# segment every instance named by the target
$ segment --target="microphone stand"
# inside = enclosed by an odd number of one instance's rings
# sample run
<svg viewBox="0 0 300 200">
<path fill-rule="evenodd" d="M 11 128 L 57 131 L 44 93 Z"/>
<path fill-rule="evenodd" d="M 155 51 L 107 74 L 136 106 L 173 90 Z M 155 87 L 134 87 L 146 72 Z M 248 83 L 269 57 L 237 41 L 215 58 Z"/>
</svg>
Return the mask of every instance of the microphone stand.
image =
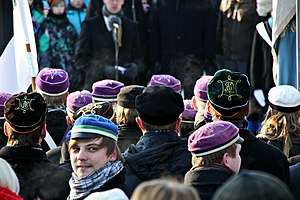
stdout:
<svg viewBox="0 0 300 200">
<path fill-rule="evenodd" d="M 118 63 L 119 48 L 118 41 L 118 28 L 115 26 L 113 26 L 113 37 L 115 49 L 115 78 L 118 82 L 119 78 Z"/>
</svg>

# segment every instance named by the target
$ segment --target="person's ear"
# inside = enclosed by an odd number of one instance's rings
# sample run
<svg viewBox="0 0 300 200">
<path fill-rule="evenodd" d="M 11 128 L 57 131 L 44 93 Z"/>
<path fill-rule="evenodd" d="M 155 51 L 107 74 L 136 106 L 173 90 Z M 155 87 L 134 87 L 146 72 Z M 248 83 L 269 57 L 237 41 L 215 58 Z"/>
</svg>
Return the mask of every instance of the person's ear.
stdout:
<svg viewBox="0 0 300 200">
<path fill-rule="evenodd" d="M 222 159 L 222 164 L 229 168 L 230 168 L 229 162 L 228 158 L 229 160 L 229 154 L 228 153 L 224 153 Z"/>
<path fill-rule="evenodd" d="M 117 160 L 118 156 L 118 151 L 116 147 L 113 152 L 110 156 L 109 161 L 113 161 L 112 162 Z"/>
<path fill-rule="evenodd" d="M 46 128 L 46 123 L 45 123 L 42 128 L 41 134 L 41 138 L 44 139 L 46 136 L 46 131 L 47 133 Z"/>
<path fill-rule="evenodd" d="M 211 104 L 208 100 L 207 103 L 207 105 L 206 105 L 209 113 L 212 113 L 212 109 L 213 109 Z"/>
<path fill-rule="evenodd" d="M 176 122 L 176 124 L 175 131 L 179 132 L 180 128 L 180 125 L 182 121 L 181 117 L 179 117 Z"/>
<path fill-rule="evenodd" d="M 195 110 L 198 110 L 197 101 L 196 97 L 194 95 L 192 98 L 192 103 Z"/>
<path fill-rule="evenodd" d="M 8 138 L 9 134 L 9 129 L 10 125 L 8 124 L 9 123 L 5 121 L 4 126 L 4 132 L 5 136 L 7 136 Z"/>
<path fill-rule="evenodd" d="M 142 131 L 146 131 L 145 130 L 142 120 L 141 121 L 140 117 L 136 117 L 136 121 L 138 125 Z"/>
<path fill-rule="evenodd" d="M 67 125 L 72 126 L 73 124 L 72 118 L 71 120 L 70 118 L 67 114 L 66 119 L 66 121 Z"/>
</svg>

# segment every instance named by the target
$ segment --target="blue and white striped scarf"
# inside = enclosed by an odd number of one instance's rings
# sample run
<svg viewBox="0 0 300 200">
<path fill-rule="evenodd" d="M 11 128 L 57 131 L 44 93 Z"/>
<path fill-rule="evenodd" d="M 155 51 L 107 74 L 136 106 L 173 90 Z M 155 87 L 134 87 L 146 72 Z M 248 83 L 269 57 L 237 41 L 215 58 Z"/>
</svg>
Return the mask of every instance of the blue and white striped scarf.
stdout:
<svg viewBox="0 0 300 200">
<path fill-rule="evenodd" d="M 99 188 L 107 182 L 118 174 L 124 167 L 120 160 L 116 162 L 108 162 L 102 167 L 88 176 L 79 179 L 73 171 L 72 176 L 69 182 L 70 187 L 71 189 L 70 194 L 68 198 L 68 200 L 74 200 L 81 199 L 87 196 L 93 191 Z"/>
</svg>

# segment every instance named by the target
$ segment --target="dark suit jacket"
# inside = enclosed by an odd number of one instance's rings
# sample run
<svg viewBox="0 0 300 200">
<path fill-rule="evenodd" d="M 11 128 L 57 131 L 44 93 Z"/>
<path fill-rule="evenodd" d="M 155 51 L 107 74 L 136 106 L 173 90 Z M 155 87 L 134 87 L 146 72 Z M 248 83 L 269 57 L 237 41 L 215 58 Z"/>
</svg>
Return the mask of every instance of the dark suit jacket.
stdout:
<svg viewBox="0 0 300 200">
<path fill-rule="evenodd" d="M 75 57 L 76 63 L 79 67 L 85 74 L 84 89 L 90 89 L 92 84 L 97 81 L 101 80 L 104 78 L 112 78 L 110 77 L 106 77 L 104 73 L 105 67 L 109 66 L 113 67 L 115 64 L 115 48 L 112 36 L 112 34 L 108 31 L 102 14 L 98 15 L 89 19 L 83 23 L 82 28 L 76 48 L 76 53 Z M 139 70 L 143 71 L 142 56 L 139 39 L 138 27 L 136 23 L 122 16 L 122 45 L 119 50 L 118 63 L 120 65 L 124 65 L 132 62 L 138 65 Z"/>
<path fill-rule="evenodd" d="M 40 147 L 31 148 L 29 147 L 19 147 L 5 146 L 0 151 L 0 157 L 4 159 L 9 162 L 15 172 L 16 173 L 20 183 L 20 196 L 24 198 L 24 200 L 31 200 L 39 197 L 44 200 L 56 200 L 67 199 L 70 191 L 70 188 L 68 183 L 71 176 L 71 171 L 65 169 L 55 165 L 51 161 L 47 159 L 46 154 Z"/>
</svg>

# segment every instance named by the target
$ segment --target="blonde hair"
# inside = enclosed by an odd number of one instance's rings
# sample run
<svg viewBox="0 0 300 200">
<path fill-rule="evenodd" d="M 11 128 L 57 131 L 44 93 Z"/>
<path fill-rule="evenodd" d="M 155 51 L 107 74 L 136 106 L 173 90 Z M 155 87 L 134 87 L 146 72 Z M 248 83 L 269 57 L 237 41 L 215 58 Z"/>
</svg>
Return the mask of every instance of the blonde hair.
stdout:
<svg viewBox="0 0 300 200">
<path fill-rule="evenodd" d="M 15 173 L 7 161 L 1 158 L 0 159 L 0 175 L 1 173 L 0 180 L 0 185 L 9 189 L 17 194 L 19 193 L 20 189 L 19 182 L 17 177 Z"/>
<path fill-rule="evenodd" d="M 142 183 L 135 189 L 131 198 L 131 200 L 140 200 L 142 199 L 153 200 L 200 200 L 200 196 L 199 198 L 197 191 L 191 186 L 182 184 L 174 180 L 157 179 L 153 179 L 155 180 L 147 181 Z"/>
<path fill-rule="evenodd" d="M 56 105 L 65 104 L 67 99 L 67 97 L 69 93 L 70 92 L 67 92 L 61 95 L 55 96 L 51 96 L 47 95 L 42 92 L 38 90 L 36 91 L 39 92 L 43 97 L 48 106 L 51 105 Z"/>
<path fill-rule="evenodd" d="M 298 136 L 300 136 L 300 111 L 295 112 L 291 113 L 286 113 L 278 111 L 269 107 L 265 118 L 263 122 L 262 123 L 262 127 L 260 132 L 261 133 L 256 136 L 259 138 L 263 138 L 269 140 L 279 140 L 283 141 L 283 152 L 288 158 L 289 156 L 289 152 L 291 148 L 292 144 L 292 142 L 290 136 L 292 133 Z"/>
</svg>

